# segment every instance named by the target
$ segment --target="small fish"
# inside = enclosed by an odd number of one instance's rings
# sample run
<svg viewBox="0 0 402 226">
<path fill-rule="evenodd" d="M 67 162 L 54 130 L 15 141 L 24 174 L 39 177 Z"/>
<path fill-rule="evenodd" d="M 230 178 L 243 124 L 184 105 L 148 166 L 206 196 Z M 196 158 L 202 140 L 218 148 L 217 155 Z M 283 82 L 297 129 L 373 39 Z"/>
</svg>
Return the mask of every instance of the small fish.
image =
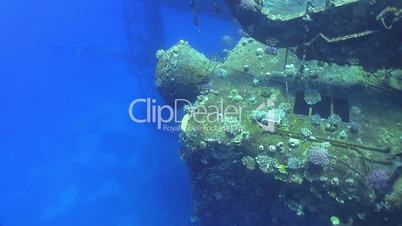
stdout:
<svg viewBox="0 0 402 226">
<path fill-rule="evenodd" d="M 276 56 L 279 54 L 279 50 L 276 48 L 272 46 L 266 46 L 265 51 L 266 54 Z"/>
<path fill-rule="evenodd" d="M 213 12 L 218 15 L 220 15 L 222 11 L 221 8 L 217 2 L 214 2 L 213 5 Z"/>
</svg>

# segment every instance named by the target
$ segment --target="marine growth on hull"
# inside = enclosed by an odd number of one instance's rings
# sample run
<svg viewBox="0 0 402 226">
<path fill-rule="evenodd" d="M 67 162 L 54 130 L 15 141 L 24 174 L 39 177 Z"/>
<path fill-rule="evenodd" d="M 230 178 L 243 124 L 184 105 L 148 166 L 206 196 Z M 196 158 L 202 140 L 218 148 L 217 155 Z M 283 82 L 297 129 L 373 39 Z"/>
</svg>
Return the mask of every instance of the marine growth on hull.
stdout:
<svg viewBox="0 0 402 226">
<path fill-rule="evenodd" d="M 354 61 L 342 64 L 326 60 L 308 59 L 299 56 L 295 48 L 278 48 L 245 36 L 239 42 L 234 49 L 227 51 L 224 61 L 220 62 L 208 58 L 194 49 L 185 41 L 181 41 L 170 49 L 158 51 L 157 56 L 159 60 L 156 71 L 156 86 L 169 103 L 177 99 L 187 99 L 191 104 L 183 106 L 185 114 L 181 122 L 181 133 L 182 147 L 179 155 L 186 163 L 190 172 L 192 184 L 194 223 L 203 226 L 255 226 L 336 225 L 363 226 L 402 225 L 402 66 L 372 68 Z"/>
</svg>

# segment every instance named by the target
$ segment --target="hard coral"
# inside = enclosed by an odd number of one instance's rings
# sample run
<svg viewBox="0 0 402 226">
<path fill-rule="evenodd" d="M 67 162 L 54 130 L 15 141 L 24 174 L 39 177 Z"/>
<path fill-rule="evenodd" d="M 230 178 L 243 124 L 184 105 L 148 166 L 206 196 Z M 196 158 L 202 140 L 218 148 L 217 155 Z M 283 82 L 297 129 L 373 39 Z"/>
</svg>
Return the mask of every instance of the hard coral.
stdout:
<svg viewBox="0 0 402 226">
<path fill-rule="evenodd" d="M 227 117 L 223 119 L 223 128 L 226 134 L 233 137 L 238 135 L 242 133 L 243 129 L 243 127 L 238 119 L 234 117 Z"/>
<path fill-rule="evenodd" d="M 275 159 L 268 156 L 263 155 L 259 155 L 256 157 L 256 161 L 258 165 L 260 170 L 264 173 L 268 174 L 273 172 L 279 165 L 278 161 Z"/>
<path fill-rule="evenodd" d="M 328 119 L 328 123 L 330 123 L 330 125 L 335 126 L 339 126 L 342 122 L 342 120 L 340 116 L 336 114 L 331 114 L 329 118 Z"/>
<path fill-rule="evenodd" d="M 309 105 L 313 105 L 320 102 L 322 99 L 321 95 L 318 91 L 314 90 L 306 90 L 304 96 L 304 98 L 305 102 Z"/>
<path fill-rule="evenodd" d="M 330 161 L 329 162 L 328 150 L 326 146 L 326 145 L 321 144 L 321 145 L 314 146 L 309 149 L 309 162 L 314 165 L 317 166 L 324 167 L 328 165 Z"/>
<path fill-rule="evenodd" d="M 241 160 L 243 165 L 249 170 L 254 170 L 256 167 L 256 162 L 254 158 L 249 156 L 244 156 Z"/>
<path fill-rule="evenodd" d="M 310 119 L 312 124 L 315 126 L 319 126 L 321 122 L 322 119 L 321 119 L 320 115 L 316 114 L 315 114 L 313 115 L 312 115 Z"/>
<path fill-rule="evenodd" d="M 290 157 L 288 160 L 288 162 L 287 166 L 289 169 L 296 170 L 304 167 L 304 163 L 303 161 L 299 159 L 294 157 Z"/>
</svg>

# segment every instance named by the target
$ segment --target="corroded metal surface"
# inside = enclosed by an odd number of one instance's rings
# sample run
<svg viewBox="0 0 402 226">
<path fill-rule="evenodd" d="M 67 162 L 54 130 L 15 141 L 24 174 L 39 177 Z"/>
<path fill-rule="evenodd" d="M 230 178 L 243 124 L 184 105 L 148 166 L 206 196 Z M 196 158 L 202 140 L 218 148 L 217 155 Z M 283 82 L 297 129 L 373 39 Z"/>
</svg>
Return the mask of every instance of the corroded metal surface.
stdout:
<svg viewBox="0 0 402 226">
<path fill-rule="evenodd" d="M 389 0 L 377 1 L 356 0 L 344 1 L 328 1 L 327 7 L 315 8 L 313 4 L 307 4 L 305 12 L 281 16 L 267 15 L 264 6 L 264 1 L 254 1 L 255 7 L 245 7 L 242 0 L 226 0 L 232 12 L 247 33 L 263 43 L 271 43 L 273 39 L 277 47 L 296 47 L 299 57 L 318 59 L 339 63 L 347 63 L 352 60 L 357 61 L 362 65 L 369 67 L 395 66 L 402 64 L 402 45 L 400 41 L 402 34 L 402 1 Z"/>
</svg>

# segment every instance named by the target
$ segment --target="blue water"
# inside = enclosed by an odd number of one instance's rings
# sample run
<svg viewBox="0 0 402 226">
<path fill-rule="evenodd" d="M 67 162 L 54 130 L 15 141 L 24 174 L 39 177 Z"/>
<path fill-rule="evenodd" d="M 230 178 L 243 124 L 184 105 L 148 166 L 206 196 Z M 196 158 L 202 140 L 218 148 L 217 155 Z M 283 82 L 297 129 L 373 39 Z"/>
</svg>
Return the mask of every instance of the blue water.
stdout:
<svg viewBox="0 0 402 226">
<path fill-rule="evenodd" d="M 225 21 L 202 15 L 201 37 L 192 26 L 191 12 L 160 6 L 161 23 L 152 22 L 152 27 L 140 26 L 144 21 L 131 21 L 129 26 L 139 26 L 133 31 L 148 35 L 145 39 L 133 41 L 127 38 L 127 18 L 125 14 L 128 1 L 134 2 L 140 15 L 145 11 L 140 0 L 84 0 L 59 1 L 41 0 L 36 1 L 15 0 L 0 2 L 0 101 L 0 226 L 7 226 L 82 226 L 182 226 L 191 225 L 191 197 L 189 179 L 185 165 L 179 158 L 177 152 L 179 147 L 178 134 L 170 134 L 156 129 L 155 125 L 131 123 L 127 110 L 130 103 L 135 98 L 153 97 L 162 102 L 153 84 L 155 60 L 150 57 L 157 46 L 167 48 L 181 39 L 186 39 L 196 48 L 211 56 L 221 51 L 220 36 L 236 32 L 236 26 L 230 21 Z M 156 39 L 155 34 L 163 35 Z M 178 27 L 177 20 L 182 22 Z"/>
</svg>

